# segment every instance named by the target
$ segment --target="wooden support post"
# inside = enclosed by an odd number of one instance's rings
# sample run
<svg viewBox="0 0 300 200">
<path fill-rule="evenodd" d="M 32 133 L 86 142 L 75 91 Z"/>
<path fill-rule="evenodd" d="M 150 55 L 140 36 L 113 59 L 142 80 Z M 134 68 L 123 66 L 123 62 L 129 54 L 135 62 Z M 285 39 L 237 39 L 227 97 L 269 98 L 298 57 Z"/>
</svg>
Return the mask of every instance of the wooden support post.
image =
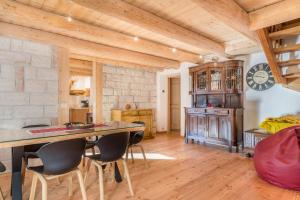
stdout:
<svg viewBox="0 0 300 200">
<path fill-rule="evenodd" d="M 92 70 L 93 70 L 92 83 L 91 92 L 92 96 L 93 110 L 93 122 L 96 123 L 100 123 L 102 120 L 102 105 L 103 87 L 103 65 L 100 63 L 95 62 L 97 61 L 93 61 L 93 65 Z"/>
<path fill-rule="evenodd" d="M 63 48 L 57 47 L 55 50 L 55 54 L 56 66 L 58 67 L 59 73 L 59 97 L 58 118 L 58 123 L 59 125 L 63 125 L 64 123 L 69 122 L 69 96 L 70 79 L 69 58 L 69 52 L 68 50 Z"/>
</svg>

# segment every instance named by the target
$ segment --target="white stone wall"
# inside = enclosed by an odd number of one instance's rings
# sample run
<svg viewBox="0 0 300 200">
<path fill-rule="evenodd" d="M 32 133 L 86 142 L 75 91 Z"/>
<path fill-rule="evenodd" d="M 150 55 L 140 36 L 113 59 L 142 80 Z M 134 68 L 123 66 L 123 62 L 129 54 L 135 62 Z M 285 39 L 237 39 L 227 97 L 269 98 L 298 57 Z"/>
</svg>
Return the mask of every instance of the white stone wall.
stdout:
<svg viewBox="0 0 300 200">
<path fill-rule="evenodd" d="M 154 126 L 153 131 L 156 132 L 156 113 L 155 115 L 156 107 L 156 72 L 153 70 L 145 68 L 144 69 L 138 68 L 128 68 L 120 67 L 105 65 L 103 68 L 104 77 L 103 100 L 103 118 L 108 121 L 111 120 L 111 109 L 115 108 L 118 109 L 124 109 L 126 104 L 130 104 L 133 109 L 136 105 L 138 109 L 148 108 L 152 108 L 154 111 Z"/>
<path fill-rule="evenodd" d="M 26 125 L 41 123 L 49 124 L 49 125 L 57 123 L 58 88 L 58 72 L 54 62 L 53 61 L 53 50 L 51 46 L 35 43 L 28 41 L 15 39 L 4 37 L 0 37 L 0 128 L 11 129 L 21 128 Z M 6 165 L 10 166 L 10 149 L 0 150 L 0 160 L 5 161 Z"/>
</svg>

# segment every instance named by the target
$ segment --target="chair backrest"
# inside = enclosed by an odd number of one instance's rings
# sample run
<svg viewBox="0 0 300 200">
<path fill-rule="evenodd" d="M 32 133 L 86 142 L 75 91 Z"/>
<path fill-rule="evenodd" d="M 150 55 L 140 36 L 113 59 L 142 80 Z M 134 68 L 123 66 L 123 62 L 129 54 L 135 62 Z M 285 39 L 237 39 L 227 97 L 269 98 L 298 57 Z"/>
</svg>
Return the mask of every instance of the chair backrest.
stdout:
<svg viewBox="0 0 300 200">
<path fill-rule="evenodd" d="M 129 132 L 121 132 L 119 133 L 111 134 L 103 136 L 98 140 L 96 144 L 100 151 L 101 157 L 101 161 L 108 162 L 112 162 L 121 159 L 125 152 L 129 141 Z"/>
<path fill-rule="evenodd" d="M 130 145 L 137 144 L 143 140 L 144 136 L 144 131 L 133 131 L 132 133 L 131 131 L 130 137 L 130 141 L 129 143 Z M 135 121 L 131 123 L 139 124 L 145 126 L 145 122 L 141 121 Z"/>
<path fill-rule="evenodd" d="M 46 144 L 47 143 L 41 143 L 43 144 L 38 144 L 28 145 L 24 146 L 24 152 L 35 152 L 39 150 L 42 146 Z M 38 128 L 47 127 L 50 125 L 44 124 L 35 124 L 33 125 L 29 125 L 22 127 L 23 129 L 30 128 Z"/>
<path fill-rule="evenodd" d="M 1 162 L 0 163 L 0 172 L 2 172 L 6 171 L 6 169 L 5 165 Z"/>
<path fill-rule="evenodd" d="M 71 139 L 73 140 L 68 140 L 50 143 L 47 144 L 41 147 L 37 152 L 38 157 L 42 160 L 43 164 L 43 172 L 44 174 L 53 175 L 57 175 L 61 174 L 66 173 L 73 170 L 75 168 L 80 164 L 83 153 L 84 153 L 86 141 L 85 139 Z"/>
<path fill-rule="evenodd" d="M 42 124 L 37 124 L 33 125 L 29 125 L 22 127 L 23 129 L 28 128 L 34 128 L 43 127 L 47 127 L 50 125 Z"/>
</svg>

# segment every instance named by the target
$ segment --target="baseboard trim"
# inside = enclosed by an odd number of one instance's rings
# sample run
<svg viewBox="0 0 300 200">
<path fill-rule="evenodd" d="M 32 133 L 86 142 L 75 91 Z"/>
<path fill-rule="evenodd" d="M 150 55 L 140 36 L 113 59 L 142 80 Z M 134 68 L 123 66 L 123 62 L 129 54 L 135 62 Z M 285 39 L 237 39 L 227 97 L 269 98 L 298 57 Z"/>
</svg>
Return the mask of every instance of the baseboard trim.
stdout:
<svg viewBox="0 0 300 200">
<path fill-rule="evenodd" d="M 165 133 L 167 133 L 167 131 L 157 131 L 156 133 L 160 134 Z"/>
</svg>

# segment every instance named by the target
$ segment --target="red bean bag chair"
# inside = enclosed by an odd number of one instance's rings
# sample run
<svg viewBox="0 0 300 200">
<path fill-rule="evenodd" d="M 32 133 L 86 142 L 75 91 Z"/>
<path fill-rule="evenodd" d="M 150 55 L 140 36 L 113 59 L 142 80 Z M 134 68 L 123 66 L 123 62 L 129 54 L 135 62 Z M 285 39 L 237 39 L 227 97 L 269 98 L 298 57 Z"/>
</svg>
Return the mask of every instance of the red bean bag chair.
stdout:
<svg viewBox="0 0 300 200">
<path fill-rule="evenodd" d="M 296 190 L 300 190 L 300 125 L 287 128 L 280 131 L 278 133 L 267 138 L 258 143 L 255 149 L 254 156 L 254 162 L 256 170 L 259 176 L 266 181 L 270 183 L 278 186 L 284 188 Z"/>
</svg>

